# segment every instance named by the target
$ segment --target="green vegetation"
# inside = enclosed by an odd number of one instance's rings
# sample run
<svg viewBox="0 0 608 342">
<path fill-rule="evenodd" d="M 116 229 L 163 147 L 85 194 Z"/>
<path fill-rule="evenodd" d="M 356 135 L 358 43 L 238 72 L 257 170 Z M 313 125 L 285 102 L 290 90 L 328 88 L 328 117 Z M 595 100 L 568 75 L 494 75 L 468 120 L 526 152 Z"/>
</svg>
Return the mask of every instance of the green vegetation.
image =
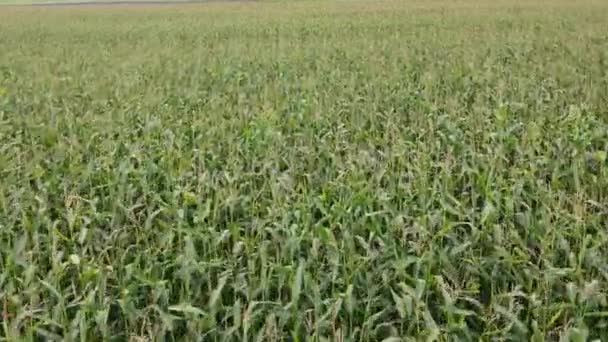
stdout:
<svg viewBox="0 0 608 342">
<path fill-rule="evenodd" d="M 60 4 L 70 5 L 86 3 L 103 2 L 119 3 L 123 2 L 124 3 L 153 2 L 166 2 L 179 4 L 181 2 L 192 2 L 197 1 L 202 4 L 207 3 L 210 1 L 233 1 L 231 0 L 0 0 L 0 10 L 4 10 L 3 6 L 7 5 L 8 6 L 16 5 L 20 6 L 39 5 Z M 250 0 L 243 0 L 246 1 L 252 1 Z"/>
<path fill-rule="evenodd" d="M 363 2 L 237 3 L 179 7 L 64 8 L 58 9 L 4 8 L 0 15 L 0 340 L 63 339 L 67 340 L 332 341 L 469 340 L 608 340 L 608 3 L 604 1 L 439 1 Z"/>
</svg>

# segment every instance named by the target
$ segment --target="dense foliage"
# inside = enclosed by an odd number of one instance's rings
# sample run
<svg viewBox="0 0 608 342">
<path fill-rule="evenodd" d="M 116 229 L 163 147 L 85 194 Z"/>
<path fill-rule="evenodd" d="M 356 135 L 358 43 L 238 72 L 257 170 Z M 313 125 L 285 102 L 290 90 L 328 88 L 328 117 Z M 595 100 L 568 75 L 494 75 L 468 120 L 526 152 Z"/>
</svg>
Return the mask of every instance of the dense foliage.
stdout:
<svg viewBox="0 0 608 342">
<path fill-rule="evenodd" d="M 608 61 L 608 3 L 600 1 L 458 1 L 243 3 L 174 7 L 2 8 L 0 21 L 0 339 L 130 340 L 273 341 L 283 340 L 390 341 L 413 339 L 509 340 L 608 339 Z"/>
</svg>

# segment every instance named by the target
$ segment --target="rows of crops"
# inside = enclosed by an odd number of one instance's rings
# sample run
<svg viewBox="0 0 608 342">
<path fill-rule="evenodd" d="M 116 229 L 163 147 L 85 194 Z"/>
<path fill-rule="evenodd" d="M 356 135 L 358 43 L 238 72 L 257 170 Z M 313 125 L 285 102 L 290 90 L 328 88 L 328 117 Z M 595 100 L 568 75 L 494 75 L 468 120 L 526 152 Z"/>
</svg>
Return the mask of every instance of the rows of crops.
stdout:
<svg viewBox="0 0 608 342">
<path fill-rule="evenodd" d="M 608 20 L 606 1 L 434 0 L 430 1 L 239 3 L 168 7 L 0 8 L 0 340 L 105 340 L 294 341 L 507 340 L 608 339 Z"/>
</svg>

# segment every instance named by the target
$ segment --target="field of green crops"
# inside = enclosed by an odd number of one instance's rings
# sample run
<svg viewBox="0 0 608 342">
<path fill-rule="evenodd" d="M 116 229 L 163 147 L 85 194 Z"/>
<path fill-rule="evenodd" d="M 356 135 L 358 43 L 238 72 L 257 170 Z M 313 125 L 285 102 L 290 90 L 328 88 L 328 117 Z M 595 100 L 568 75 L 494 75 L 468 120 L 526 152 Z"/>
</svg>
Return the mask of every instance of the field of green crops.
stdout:
<svg viewBox="0 0 608 342">
<path fill-rule="evenodd" d="M 608 338 L 608 2 L 601 0 L 414 0 L 406 1 L 219 3 L 192 6 L 52 8 L 0 8 L 0 340 L 129 341 L 528 341 L 582 341 Z"/>
</svg>

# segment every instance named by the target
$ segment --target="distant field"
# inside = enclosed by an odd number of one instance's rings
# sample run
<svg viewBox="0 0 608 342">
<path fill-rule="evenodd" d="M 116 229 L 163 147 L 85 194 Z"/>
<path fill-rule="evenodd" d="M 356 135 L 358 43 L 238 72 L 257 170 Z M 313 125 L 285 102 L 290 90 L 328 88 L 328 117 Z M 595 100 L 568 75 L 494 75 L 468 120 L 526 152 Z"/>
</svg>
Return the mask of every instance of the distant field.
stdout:
<svg viewBox="0 0 608 342">
<path fill-rule="evenodd" d="M 199 3 L 203 4 L 209 2 L 208 0 L 203 0 L 199 1 L 195 0 L 119 0 L 41 0 L 0 0 L 0 6 L 28 6 L 32 5 L 39 6 L 51 6 L 55 5 L 66 6 L 85 6 L 96 5 L 105 6 L 128 5 L 135 5 L 139 6 L 146 5 L 155 6 L 153 5 L 182 4 L 195 4 Z M 237 0 L 218 0 L 220 1 L 235 1 Z M 213 1 L 219 1 L 217 0 L 210 0 Z"/>
<path fill-rule="evenodd" d="M 215 3 L 196 7 L 0 8 L 0 341 L 36 340 L 361 341 L 468 340 L 565 341 L 608 340 L 608 1 L 521 1 L 436 0 L 396 2 Z"/>
<path fill-rule="evenodd" d="M 184 4 L 195 4 L 199 3 L 204 4 L 211 2 L 229 2 L 242 1 L 240 0 L 0 0 L 0 6 L 7 5 L 5 6 L 36 5 L 74 5 L 74 6 L 99 4 L 104 6 L 125 5 L 134 4 L 139 6 L 147 4 L 148 5 Z M 256 1 L 254 0 L 242 0 L 245 1 Z"/>
</svg>

